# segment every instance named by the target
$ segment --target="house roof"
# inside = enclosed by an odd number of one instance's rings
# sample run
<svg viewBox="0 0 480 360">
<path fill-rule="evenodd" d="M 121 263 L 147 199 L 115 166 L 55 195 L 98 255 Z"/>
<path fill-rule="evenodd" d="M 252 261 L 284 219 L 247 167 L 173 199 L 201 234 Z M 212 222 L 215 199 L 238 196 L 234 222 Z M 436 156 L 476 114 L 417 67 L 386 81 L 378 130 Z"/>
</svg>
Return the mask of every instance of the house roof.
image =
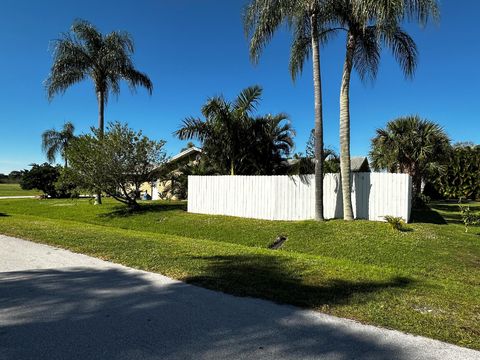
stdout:
<svg viewBox="0 0 480 360">
<path fill-rule="evenodd" d="M 351 157 L 350 163 L 351 165 L 351 171 L 354 172 L 370 172 L 370 168 L 369 164 L 368 159 L 367 157 L 363 157 L 359 156 L 361 157 Z M 300 159 L 288 159 L 287 161 L 289 165 L 293 165 L 297 163 Z M 314 159 L 312 159 L 312 162 L 314 162 Z"/>
<path fill-rule="evenodd" d="M 177 154 L 170 159 L 169 162 L 174 162 L 180 160 L 193 154 L 198 153 L 198 154 L 202 153 L 202 149 L 194 146 L 186 149 Z"/>
<path fill-rule="evenodd" d="M 351 166 L 351 171 L 354 172 L 365 172 L 365 171 L 369 172 L 370 170 L 369 162 L 367 157 L 351 157 L 351 162 L 350 160 Z"/>
</svg>

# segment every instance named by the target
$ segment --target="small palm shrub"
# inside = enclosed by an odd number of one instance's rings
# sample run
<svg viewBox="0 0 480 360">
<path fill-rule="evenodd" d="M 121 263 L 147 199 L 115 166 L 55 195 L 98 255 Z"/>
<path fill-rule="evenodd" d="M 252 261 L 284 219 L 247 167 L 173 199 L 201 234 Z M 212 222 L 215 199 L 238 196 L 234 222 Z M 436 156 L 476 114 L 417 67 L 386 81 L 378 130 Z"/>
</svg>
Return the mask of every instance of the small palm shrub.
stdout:
<svg viewBox="0 0 480 360">
<path fill-rule="evenodd" d="M 397 217 L 388 215 L 383 218 L 386 220 L 393 230 L 399 231 L 403 231 L 405 228 L 405 223 L 401 217 Z"/>
<path fill-rule="evenodd" d="M 468 232 L 469 227 L 472 226 L 480 225 L 480 214 L 473 213 L 469 206 L 465 206 L 459 205 L 460 209 L 462 220 L 465 226 L 465 232 Z"/>
</svg>

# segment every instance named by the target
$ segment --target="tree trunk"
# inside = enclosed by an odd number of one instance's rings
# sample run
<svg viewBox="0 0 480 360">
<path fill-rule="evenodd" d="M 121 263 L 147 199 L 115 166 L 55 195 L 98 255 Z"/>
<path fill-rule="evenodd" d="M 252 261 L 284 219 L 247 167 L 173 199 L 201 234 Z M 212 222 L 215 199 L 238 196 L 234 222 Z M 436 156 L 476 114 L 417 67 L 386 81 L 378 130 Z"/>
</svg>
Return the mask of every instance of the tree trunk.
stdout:
<svg viewBox="0 0 480 360">
<path fill-rule="evenodd" d="M 352 205 L 351 194 L 351 173 L 350 150 L 350 119 L 349 98 L 350 80 L 353 63 L 353 57 L 355 46 L 355 37 L 349 32 L 347 36 L 346 54 L 343 72 L 340 96 L 340 165 L 343 200 L 343 208 L 344 220 L 354 220 Z"/>
<path fill-rule="evenodd" d="M 104 93 L 103 91 L 99 91 L 97 92 L 98 110 L 98 126 L 100 133 L 100 138 L 103 138 L 104 132 L 104 110 L 105 100 Z"/>
<path fill-rule="evenodd" d="M 97 91 L 98 111 L 98 123 L 99 133 L 100 139 L 103 139 L 104 133 L 104 107 L 105 103 L 104 92 L 102 91 Z M 95 204 L 100 205 L 102 204 L 101 190 L 96 194 L 95 203 Z"/>
<path fill-rule="evenodd" d="M 318 26 L 316 20 L 316 15 L 311 15 L 311 31 L 312 51 L 313 73 L 314 91 L 315 113 L 315 127 L 314 131 L 315 143 L 315 213 L 315 219 L 319 221 L 324 220 L 323 191 L 324 174 L 323 163 L 324 144 L 323 143 L 323 122 L 322 99 L 322 90 L 320 64 L 320 55 L 318 33 Z"/>
<path fill-rule="evenodd" d="M 234 162 L 235 161 L 231 160 L 230 165 L 230 175 L 233 176 L 235 175 Z"/>
</svg>

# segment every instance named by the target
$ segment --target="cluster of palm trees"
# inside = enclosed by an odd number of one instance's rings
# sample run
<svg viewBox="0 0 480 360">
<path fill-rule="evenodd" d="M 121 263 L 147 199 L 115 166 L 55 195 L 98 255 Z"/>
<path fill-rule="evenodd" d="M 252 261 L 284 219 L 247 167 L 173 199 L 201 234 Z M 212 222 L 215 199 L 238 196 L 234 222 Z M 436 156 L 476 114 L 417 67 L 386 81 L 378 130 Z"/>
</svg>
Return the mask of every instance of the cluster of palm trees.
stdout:
<svg viewBox="0 0 480 360">
<path fill-rule="evenodd" d="M 437 0 L 252 0 L 246 9 L 244 17 L 245 31 L 250 40 L 250 54 L 253 61 L 257 62 L 263 49 L 281 26 L 286 25 L 293 33 L 290 62 L 290 71 L 293 81 L 301 73 L 306 59 L 312 57 L 315 104 L 315 181 L 316 188 L 315 201 L 315 216 L 317 220 L 323 220 L 323 132 L 322 93 L 320 63 L 320 47 L 333 37 L 342 32 L 345 36 L 345 57 L 340 89 L 340 165 L 342 184 L 344 220 L 353 220 L 351 193 L 350 144 L 350 83 L 352 70 L 356 70 L 361 79 L 375 78 L 377 74 L 382 48 L 386 47 L 390 49 L 407 77 L 413 77 L 417 61 L 417 49 L 414 41 L 401 27 L 403 21 L 412 20 L 424 25 L 430 18 L 439 19 L 439 8 Z"/>
<path fill-rule="evenodd" d="M 244 13 L 245 32 L 250 42 L 250 56 L 253 62 L 258 61 L 262 51 L 280 27 L 287 26 L 293 33 L 289 68 L 293 81 L 302 72 L 305 62 L 312 56 L 315 120 L 314 134 L 315 182 L 315 218 L 323 221 L 323 163 L 324 156 L 321 71 L 320 60 L 320 49 L 333 37 L 342 33 L 345 37 L 345 55 L 340 90 L 340 168 L 342 183 L 344 220 L 352 220 L 350 152 L 350 86 L 351 74 L 354 69 L 362 80 L 375 79 L 383 47 L 390 49 L 407 78 L 413 76 L 417 62 L 417 50 L 414 40 L 401 28 L 403 21 L 414 21 L 424 25 L 430 18 L 439 19 L 438 0 L 251 0 Z M 293 133 L 285 114 L 270 115 L 255 119 L 252 115 L 261 94 L 261 87 L 252 87 L 243 91 L 234 102 L 227 102 L 222 97 L 210 98 L 201 111 L 206 119 L 187 118 L 176 135 L 183 139 L 201 139 L 206 151 L 233 175 L 245 172 L 256 173 L 249 161 L 243 161 L 251 148 L 259 152 L 255 157 L 260 158 L 267 153 L 269 159 L 278 159 L 289 152 L 293 144 L 291 137 Z M 102 137 L 104 129 L 104 107 L 111 94 L 117 95 L 120 90 L 120 81 L 125 80 L 132 90 L 141 85 L 152 93 L 153 85 L 147 75 L 136 70 L 133 64 L 134 43 L 129 33 L 113 31 L 105 36 L 87 21 L 74 21 L 70 31 L 54 43 L 54 61 L 46 85 L 48 97 L 52 99 L 56 94 L 64 92 L 72 85 L 89 77 L 93 81 L 98 103 L 98 128 Z M 49 141 L 60 142 L 53 134 L 44 134 L 44 145 L 48 147 Z M 274 174 L 276 163 L 269 160 L 260 166 L 269 167 L 268 171 Z M 96 202 L 102 202 L 99 194 Z"/>
<path fill-rule="evenodd" d="M 203 156 L 215 173 L 235 175 L 269 175 L 282 174 L 286 172 L 285 160 L 290 154 L 293 149 L 293 139 L 294 133 L 286 114 L 282 113 L 274 115 L 253 116 L 262 95 L 262 88 L 258 86 L 253 86 L 245 89 L 237 96 L 235 100 L 230 102 L 219 96 L 208 99 L 202 108 L 202 113 L 205 119 L 189 117 L 184 120 L 181 127 L 174 134 L 183 140 L 194 139 L 199 140 L 203 146 Z"/>
</svg>

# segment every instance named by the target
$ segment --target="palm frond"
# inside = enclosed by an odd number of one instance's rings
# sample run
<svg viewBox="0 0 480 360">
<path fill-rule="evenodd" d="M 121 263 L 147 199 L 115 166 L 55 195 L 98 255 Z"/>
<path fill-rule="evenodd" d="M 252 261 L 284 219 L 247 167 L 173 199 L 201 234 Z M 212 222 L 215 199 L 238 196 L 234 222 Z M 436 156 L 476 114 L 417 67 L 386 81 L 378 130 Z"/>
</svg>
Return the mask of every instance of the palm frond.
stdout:
<svg viewBox="0 0 480 360">
<path fill-rule="evenodd" d="M 261 96 L 263 91 L 261 87 L 257 85 L 246 88 L 242 91 L 237 97 L 233 105 L 234 111 L 238 111 L 239 113 L 244 115 L 256 110 L 257 105 L 261 99 Z"/>
<path fill-rule="evenodd" d="M 276 31 L 286 20 L 293 5 L 294 1 L 288 0 L 253 0 L 245 9 L 243 18 L 244 22 L 244 30 L 247 37 L 251 38 L 249 51 L 252 62 L 257 63 L 260 55 L 263 49 L 266 45 L 273 37 Z"/>
<path fill-rule="evenodd" d="M 369 79 L 374 80 L 377 74 L 380 61 L 380 48 L 377 34 L 376 27 L 372 26 L 367 28 L 357 36 L 353 59 L 353 64 L 362 81 Z"/>
<path fill-rule="evenodd" d="M 305 62 L 309 59 L 311 51 L 311 43 L 310 26 L 308 20 L 303 19 L 295 21 L 293 33 L 293 40 L 291 48 L 289 66 L 290 73 L 293 81 L 295 81 L 298 75 L 303 72 L 303 67 Z"/>
<path fill-rule="evenodd" d="M 413 77 L 416 68 L 418 55 L 417 47 L 413 39 L 404 31 L 398 26 L 394 26 L 390 27 L 386 27 L 380 28 L 380 35 L 383 41 L 391 50 L 395 58 L 399 64 L 403 72 L 407 78 Z"/>
<path fill-rule="evenodd" d="M 200 119 L 192 117 L 188 117 L 182 121 L 182 126 L 178 130 L 174 132 L 174 136 L 175 136 L 182 140 L 193 139 L 197 139 L 201 141 L 205 141 L 204 140 L 208 134 L 208 129 L 206 123 Z"/>
</svg>

